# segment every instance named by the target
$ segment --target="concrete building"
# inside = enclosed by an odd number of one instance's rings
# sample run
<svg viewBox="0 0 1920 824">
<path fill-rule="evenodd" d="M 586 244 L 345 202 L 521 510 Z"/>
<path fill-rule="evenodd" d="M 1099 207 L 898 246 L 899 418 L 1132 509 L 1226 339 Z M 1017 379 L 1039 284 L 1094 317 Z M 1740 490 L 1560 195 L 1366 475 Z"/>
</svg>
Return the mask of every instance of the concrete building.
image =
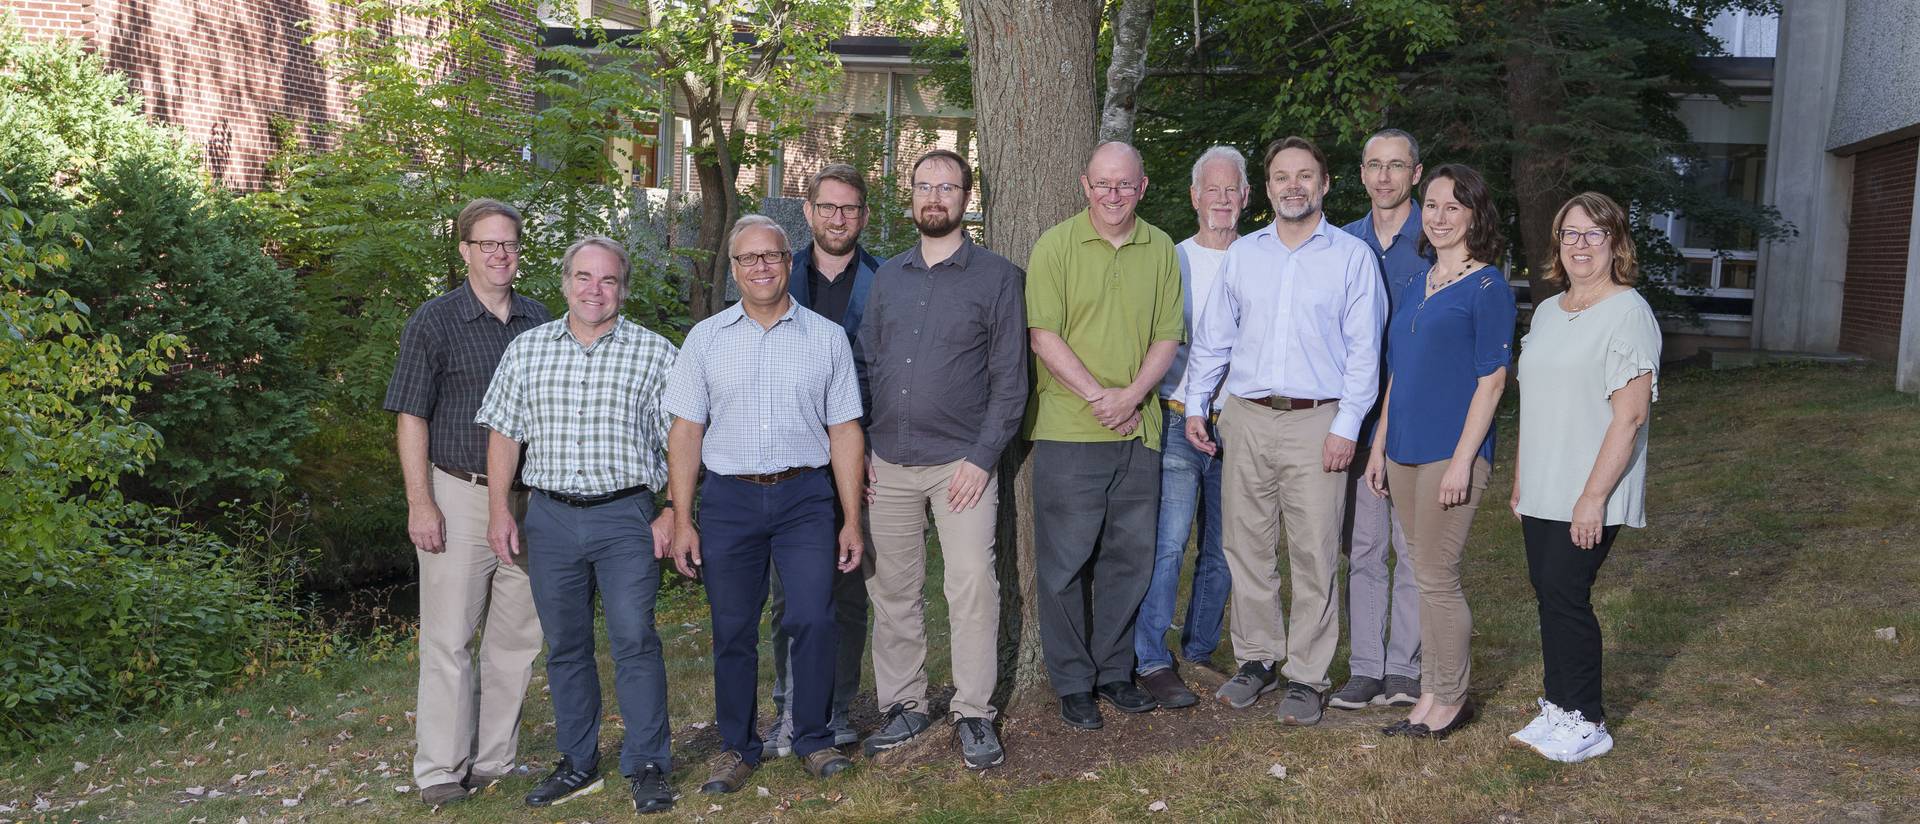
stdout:
<svg viewBox="0 0 1920 824">
<path fill-rule="evenodd" d="M 1764 198 L 1799 230 L 1792 239 L 1764 244 L 1758 251 L 1751 341 L 1757 349 L 1857 354 L 1896 363 L 1897 385 L 1902 391 L 1920 391 L 1920 233 L 1914 232 L 1920 203 L 1915 183 L 1920 151 L 1920 55 L 1920 4 L 1866 0 L 1798 0 L 1784 4 L 1779 23 L 1775 89 L 1765 166 Z"/>
</svg>

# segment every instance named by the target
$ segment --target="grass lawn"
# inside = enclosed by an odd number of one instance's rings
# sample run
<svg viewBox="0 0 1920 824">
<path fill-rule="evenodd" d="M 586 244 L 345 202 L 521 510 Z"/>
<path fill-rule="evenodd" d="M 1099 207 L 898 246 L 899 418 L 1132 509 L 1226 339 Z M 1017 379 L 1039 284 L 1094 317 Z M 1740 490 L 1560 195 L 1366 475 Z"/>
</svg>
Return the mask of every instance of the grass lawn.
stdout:
<svg viewBox="0 0 1920 824">
<path fill-rule="evenodd" d="M 1759 821 L 1899 822 L 1920 820 L 1920 506 L 1920 401 L 1894 392 L 1888 368 L 1777 367 L 1731 372 L 1678 371 L 1666 377 L 1652 423 L 1649 528 L 1621 535 L 1595 594 L 1607 640 L 1606 694 L 1617 746 L 1611 755 L 1580 765 L 1557 765 L 1506 746 L 1505 736 L 1530 718 L 1540 679 L 1537 629 L 1517 523 L 1506 513 L 1513 426 L 1511 403 L 1502 413 L 1502 456 L 1467 553 L 1467 592 L 1475 614 L 1473 689 L 1485 718 L 1444 743 L 1382 738 L 1374 729 L 1397 716 L 1385 709 L 1330 715 L 1319 728 L 1282 728 L 1270 716 L 1275 698 L 1211 724 L 1206 735 L 1181 736 L 1181 716 L 1167 710 L 1077 736 L 1079 761 L 969 775 L 943 748 L 937 761 L 861 768 L 823 785 L 808 779 L 792 758 L 769 763 L 742 793 L 716 801 L 694 793 L 715 744 L 704 608 L 693 588 L 676 589 L 659 613 L 668 659 L 681 805 L 663 820 L 1008 821 L 1572 822 Z M 402 651 L 383 660 L 355 656 L 317 674 L 284 674 L 152 719 L 113 726 L 78 726 L 31 754 L 0 764 L 0 821 L 268 822 L 393 820 L 495 822 L 616 821 L 634 817 L 625 785 L 551 811 L 531 811 L 518 801 L 534 779 L 515 779 L 468 803 L 430 813 L 409 790 L 414 667 Z M 520 751 L 544 773 L 553 757 L 551 717 L 537 673 Z M 1014 756 L 1029 736 L 1063 738 L 1047 706 L 1008 720 L 1006 738 Z M 934 685 L 948 684 L 944 608 L 929 598 Z M 1128 723 L 1171 732 L 1147 748 Z M 611 721 L 602 742 L 611 766 L 621 729 Z M 1345 677 L 1343 647 L 1333 680 Z"/>
</svg>

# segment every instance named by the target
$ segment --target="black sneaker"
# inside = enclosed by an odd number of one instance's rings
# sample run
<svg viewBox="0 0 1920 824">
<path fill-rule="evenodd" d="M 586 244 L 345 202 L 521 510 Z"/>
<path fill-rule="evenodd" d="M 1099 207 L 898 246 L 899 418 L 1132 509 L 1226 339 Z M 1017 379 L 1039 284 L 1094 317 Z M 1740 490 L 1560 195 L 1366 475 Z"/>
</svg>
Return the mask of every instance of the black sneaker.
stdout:
<svg viewBox="0 0 1920 824">
<path fill-rule="evenodd" d="M 1003 764 L 1005 756 L 1004 750 L 994 730 L 992 720 L 980 717 L 962 717 L 955 722 L 956 732 L 960 745 L 965 766 L 970 769 L 984 769 Z"/>
<path fill-rule="evenodd" d="M 580 797 L 596 793 L 603 789 L 605 783 L 598 775 L 597 770 L 581 771 L 574 768 L 569 758 L 563 756 L 553 772 L 525 797 L 525 804 L 534 807 L 544 807 L 562 804 Z"/>
<path fill-rule="evenodd" d="M 929 729 L 930 721 L 927 714 L 913 709 L 919 705 L 914 700 L 893 704 L 883 716 L 880 728 L 866 739 L 863 748 L 865 755 L 870 757 L 905 744 Z"/>
<path fill-rule="evenodd" d="M 1244 709 L 1253 705 L 1260 696 L 1277 688 L 1277 671 L 1271 662 L 1249 661 L 1241 666 L 1238 673 L 1216 691 L 1216 698 L 1236 709 Z"/>
<path fill-rule="evenodd" d="M 639 771 L 630 778 L 630 785 L 636 812 L 640 814 L 647 814 L 670 811 L 675 803 L 675 792 L 658 764 L 649 762 L 642 765 Z"/>
</svg>

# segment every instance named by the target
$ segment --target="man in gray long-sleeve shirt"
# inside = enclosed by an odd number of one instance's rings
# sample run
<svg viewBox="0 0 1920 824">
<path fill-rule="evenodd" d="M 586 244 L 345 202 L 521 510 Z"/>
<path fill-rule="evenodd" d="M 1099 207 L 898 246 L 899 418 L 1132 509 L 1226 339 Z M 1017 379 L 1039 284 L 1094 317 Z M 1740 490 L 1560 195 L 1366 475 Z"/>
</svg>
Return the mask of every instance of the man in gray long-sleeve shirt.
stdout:
<svg viewBox="0 0 1920 824">
<path fill-rule="evenodd" d="M 887 708 L 883 726 L 864 743 L 869 756 L 904 744 L 929 729 L 922 590 L 925 577 L 925 526 L 931 502 L 945 563 L 944 592 L 949 604 L 955 693 L 950 704 L 965 765 L 978 770 L 1001 763 L 1005 755 L 992 726 L 996 711 L 989 703 L 997 672 L 998 587 L 993 567 L 998 490 L 994 473 L 1000 454 L 1020 426 L 1028 391 L 1023 272 L 1008 260 L 971 242 L 960 226 L 970 193 L 972 172 L 958 154 L 939 149 L 922 156 L 913 167 L 913 218 L 921 236 L 918 244 L 884 264 L 877 274 L 854 349 L 868 410 L 871 551 L 866 584 L 876 619 L 872 645 L 878 705 Z"/>
</svg>

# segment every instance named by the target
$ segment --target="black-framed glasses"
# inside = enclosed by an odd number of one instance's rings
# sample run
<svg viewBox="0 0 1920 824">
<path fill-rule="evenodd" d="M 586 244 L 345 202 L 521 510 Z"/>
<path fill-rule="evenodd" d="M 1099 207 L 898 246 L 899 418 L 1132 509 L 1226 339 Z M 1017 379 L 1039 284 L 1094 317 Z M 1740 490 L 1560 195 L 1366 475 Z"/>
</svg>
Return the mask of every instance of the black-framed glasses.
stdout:
<svg viewBox="0 0 1920 824">
<path fill-rule="evenodd" d="M 489 255 L 495 254 L 503 250 L 511 254 L 518 254 L 523 247 L 522 241 L 509 241 L 487 240 L 473 241 L 469 240 L 464 242 L 474 245 L 484 254 Z"/>
<path fill-rule="evenodd" d="M 1558 234 L 1561 245 L 1568 246 L 1575 246 L 1583 237 L 1587 246 L 1598 246 L 1606 242 L 1610 235 L 1610 231 L 1602 228 L 1596 228 L 1588 230 L 1562 229 Z"/>
<path fill-rule="evenodd" d="M 787 259 L 790 253 L 783 250 L 755 253 L 746 253 L 729 256 L 738 267 L 745 268 L 756 264 L 775 265 Z"/>
<path fill-rule="evenodd" d="M 1376 174 L 1384 170 L 1396 175 L 1402 174 L 1412 169 L 1412 164 L 1398 160 L 1383 162 L 1376 160 L 1364 162 L 1362 168 L 1366 173 Z"/>
<path fill-rule="evenodd" d="M 841 218 L 850 220 L 858 217 L 866 208 L 864 204 L 836 204 L 815 202 L 810 204 L 816 216 L 825 219 L 832 219 L 837 215 Z"/>
<path fill-rule="evenodd" d="M 964 190 L 962 186 L 956 184 L 944 182 L 938 184 L 923 182 L 915 182 L 912 187 L 914 192 L 923 197 L 938 193 L 942 198 Z"/>
<path fill-rule="evenodd" d="M 1115 184 L 1097 183 L 1089 184 L 1091 189 L 1101 196 L 1116 193 L 1123 197 L 1132 197 L 1140 191 L 1139 184 L 1132 182 L 1123 182 Z"/>
</svg>

